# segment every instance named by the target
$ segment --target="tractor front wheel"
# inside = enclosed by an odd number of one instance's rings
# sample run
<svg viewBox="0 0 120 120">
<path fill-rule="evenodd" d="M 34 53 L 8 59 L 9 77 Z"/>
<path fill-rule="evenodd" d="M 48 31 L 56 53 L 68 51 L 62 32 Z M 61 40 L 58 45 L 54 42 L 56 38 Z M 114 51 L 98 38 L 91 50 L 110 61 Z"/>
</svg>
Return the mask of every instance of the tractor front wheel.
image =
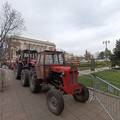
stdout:
<svg viewBox="0 0 120 120">
<path fill-rule="evenodd" d="M 82 85 L 82 90 L 80 91 L 81 90 L 76 90 L 73 95 L 73 98 L 77 101 L 83 103 L 85 103 L 89 98 L 89 91 L 87 87 L 83 86 Z"/>
<path fill-rule="evenodd" d="M 29 86 L 29 70 L 27 69 L 23 69 L 21 73 L 21 78 L 22 86 L 25 87 Z"/>
<path fill-rule="evenodd" d="M 48 109 L 53 113 L 56 115 L 57 115 L 61 114 L 64 108 L 64 101 L 63 96 L 58 90 L 52 89 L 48 91 L 47 97 L 47 101 Z"/>
<path fill-rule="evenodd" d="M 41 90 L 41 86 L 38 80 L 35 72 L 33 70 L 30 74 L 30 79 L 29 83 L 30 85 L 30 89 L 32 93 L 37 93 Z"/>
</svg>

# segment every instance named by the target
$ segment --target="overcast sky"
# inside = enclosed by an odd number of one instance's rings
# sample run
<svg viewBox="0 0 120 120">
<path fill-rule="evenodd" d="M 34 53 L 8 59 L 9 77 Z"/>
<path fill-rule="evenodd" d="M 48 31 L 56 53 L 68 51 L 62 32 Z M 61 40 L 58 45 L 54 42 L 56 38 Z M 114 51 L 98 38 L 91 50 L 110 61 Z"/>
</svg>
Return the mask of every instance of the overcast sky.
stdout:
<svg viewBox="0 0 120 120">
<path fill-rule="evenodd" d="M 38 39 L 51 41 L 55 43 L 57 47 L 65 50 L 69 52 L 72 52 L 78 55 L 82 55 L 84 54 L 86 49 L 92 53 L 96 53 L 98 51 L 104 50 L 106 46 L 102 44 L 102 41 L 106 40 L 110 40 L 109 49 L 111 49 L 114 47 L 116 39 L 120 38 L 120 0 L 8 0 L 8 2 L 12 4 L 13 8 L 17 9 L 20 13 L 21 12 L 25 20 L 25 25 L 27 29 L 27 30 L 22 33 L 22 36 Z M 1 0 L 0 4 L 4 3 L 7 0 Z"/>
</svg>

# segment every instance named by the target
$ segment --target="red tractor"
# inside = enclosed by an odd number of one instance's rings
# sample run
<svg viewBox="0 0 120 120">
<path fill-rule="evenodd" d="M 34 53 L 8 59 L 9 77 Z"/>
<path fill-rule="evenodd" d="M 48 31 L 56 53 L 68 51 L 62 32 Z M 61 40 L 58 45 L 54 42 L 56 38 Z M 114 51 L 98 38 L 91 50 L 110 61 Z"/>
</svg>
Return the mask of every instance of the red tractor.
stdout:
<svg viewBox="0 0 120 120">
<path fill-rule="evenodd" d="M 15 53 L 19 56 L 18 57 L 16 60 L 16 79 L 21 79 L 21 76 L 22 78 L 24 74 L 26 78 L 26 81 L 22 81 L 23 85 L 24 86 L 28 86 L 29 78 L 28 80 L 29 76 L 29 71 L 33 66 L 34 68 L 34 64 L 35 65 L 38 53 L 36 50 L 30 50 L 27 49 L 23 50 L 19 50 Z"/>
<path fill-rule="evenodd" d="M 47 101 L 48 109 L 53 113 L 56 115 L 58 115 L 63 111 L 64 107 L 64 102 L 63 95 L 72 95 L 75 100 L 79 102 L 85 103 L 89 98 L 89 92 L 88 88 L 78 82 L 78 72 L 77 67 L 73 66 L 71 67 L 67 65 L 65 65 L 64 54 L 64 52 L 56 51 L 50 51 L 46 50 L 44 51 L 39 53 L 37 61 L 34 67 L 30 70 L 29 77 L 29 81 L 30 89 L 32 93 L 36 93 L 40 91 L 43 85 L 48 84 L 52 87 L 51 88 L 48 92 L 47 95 Z M 24 82 L 26 79 L 27 75 L 25 75 L 21 78 Z"/>
</svg>

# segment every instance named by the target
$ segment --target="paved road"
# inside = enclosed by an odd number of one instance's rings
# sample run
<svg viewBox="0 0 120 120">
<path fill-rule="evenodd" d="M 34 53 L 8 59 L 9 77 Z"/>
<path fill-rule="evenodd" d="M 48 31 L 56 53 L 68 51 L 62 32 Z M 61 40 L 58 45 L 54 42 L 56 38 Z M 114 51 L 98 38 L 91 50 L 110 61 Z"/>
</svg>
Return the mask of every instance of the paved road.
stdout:
<svg viewBox="0 0 120 120">
<path fill-rule="evenodd" d="M 55 119 L 60 120 L 109 120 L 108 115 L 104 112 L 103 108 L 99 105 L 97 101 L 89 102 L 88 102 L 84 104 L 75 102 L 71 96 L 64 96 L 65 104 L 65 108 L 63 112 L 60 116 L 56 116 L 54 115 L 50 112 L 49 111 L 46 104 L 46 93 L 42 92 L 38 94 L 32 94 L 29 89 L 30 88 L 26 88 L 22 87 L 20 81 L 14 79 L 14 75 L 12 71 L 7 71 L 6 74 L 5 89 L 3 93 L 0 93 L 0 120 L 57 120 Z"/>
<path fill-rule="evenodd" d="M 79 71 L 79 76 L 83 75 L 87 75 L 93 72 L 90 71 L 92 70 L 81 70 L 83 71 Z M 110 68 L 108 67 L 105 67 L 101 68 L 96 68 L 95 72 L 107 70 Z"/>
</svg>

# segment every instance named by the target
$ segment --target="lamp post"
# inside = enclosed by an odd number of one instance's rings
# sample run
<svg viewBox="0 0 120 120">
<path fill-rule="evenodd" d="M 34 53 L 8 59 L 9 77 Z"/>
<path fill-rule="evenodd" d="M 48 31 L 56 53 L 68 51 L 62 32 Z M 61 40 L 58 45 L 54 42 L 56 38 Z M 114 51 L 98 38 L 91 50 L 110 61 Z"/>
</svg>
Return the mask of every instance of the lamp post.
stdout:
<svg viewBox="0 0 120 120">
<path fill-rule="evenodd" d="M 108 44 L 110 44 L 110 41 L 108 40 L 104 41 L 103 40 L 103 44 L 105 44 L 105 58 L 107 62 L 107 52 L 108 48 L 107 50 Z"/>
</svg>

